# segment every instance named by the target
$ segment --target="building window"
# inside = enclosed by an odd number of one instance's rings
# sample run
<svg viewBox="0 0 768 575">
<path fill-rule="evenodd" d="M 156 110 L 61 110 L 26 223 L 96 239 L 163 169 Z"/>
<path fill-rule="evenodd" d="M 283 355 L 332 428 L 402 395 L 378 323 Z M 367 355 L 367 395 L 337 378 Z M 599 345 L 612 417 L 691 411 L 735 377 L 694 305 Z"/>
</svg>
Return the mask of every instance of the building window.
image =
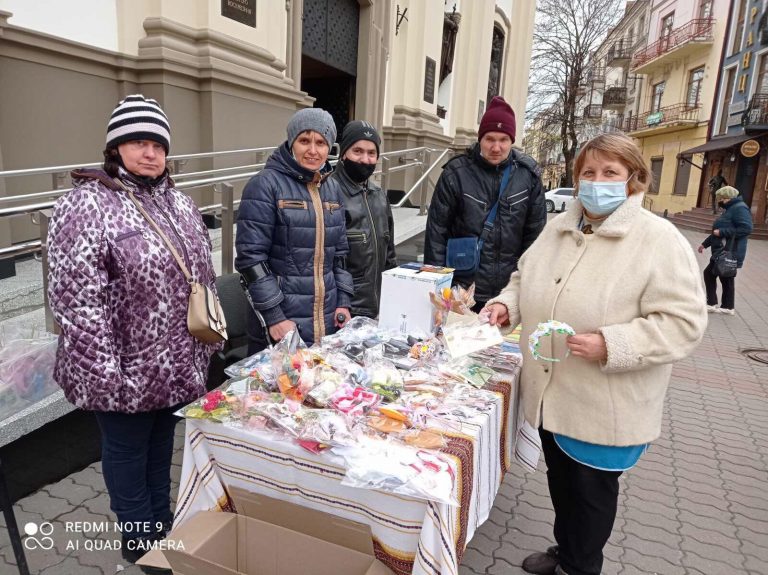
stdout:
<svg viewBox="0 0 768 575">
<path fill-rule="evenodd" d="M 760 56 L 758 71 L 758 78 L 756 90 L 756 93 L 766 95 L 768 95 L 768 54 L 764 54 Z"/>
<path fill-rule="evenodd" d="M 701 93 L 704 74 L 704 67 L 702 66 L 691 71 L 689 75 L 686 103 L 689 108 L 697 107 L 701 102 Z"/>
<path fill-rule="evenodd" d="M 747 0 L 738 0 L 738 9 L 737 22 L 734 30 L 734 34 L 732 41 L 731 53 L 732 55 L 740 51 L 745 24 L 747 7 Z"/>
<path fill-rule="evenodd" d="M 664 157 L 656 157 L 651 159 L 651 166 L 652 180 L 651 185 L 649 188 L 649 193 L 655 194 L 659 194 L 659 189 L 663 166 Z"/>
<path fill-rule="evenodd" d="M 661 108 L 662 99 L 665 88 L 665 82 L 663 81 L 652 86 L 653 91 L 651 112 L 658 112 Z"/>
<path fill-rule="evenodd" d="M 729 110 L 735 86 L 736 76 L 736 66 L 727 70 L 727 75 L 725 87 L 725 96 L 722 102 L 721 109 L 721 114 L 718 134 L 725 134 L 727 131 L 729 116 Z"/>
<path fill-rule="evenodd" d="M 683 196 L 687 195 L 689 181 L 690 179 L 691 163 L 682 159 L 678 161 L 678 164 L 673 191 L 673 194 Z"/>
<path fill-rule="evenodd" d="M 661 21 L 661 27 L 659 37 L 665 43 L 669 38 L 672 32 L 673 27 L 674 23 L 674 12 L 663 17 Z"/>
<path fill-rule="evenodd" d="M 701 0 L 699 4 L 699 19 L 708 19 L 712 17 L 712 0 Z"/>
</svg>

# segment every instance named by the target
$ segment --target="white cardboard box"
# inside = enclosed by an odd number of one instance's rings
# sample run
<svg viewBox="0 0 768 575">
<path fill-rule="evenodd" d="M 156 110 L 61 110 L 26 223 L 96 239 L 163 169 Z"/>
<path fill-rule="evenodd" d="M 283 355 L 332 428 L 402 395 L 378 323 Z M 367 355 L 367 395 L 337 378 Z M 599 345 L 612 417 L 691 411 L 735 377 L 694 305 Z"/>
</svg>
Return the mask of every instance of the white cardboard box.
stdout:
<svg viewBox="0 0 768 575">
<path fill-rule="evenodd" d="M 390 329 L 395 330 L 404 335 L 432 334 L 435 328 L 434 310 L 429 297 L 429 292 L 438 293 L 444 288 L 451 288 L 453 273 L 438 273 L 403 267 L 398 267 L 385 271 L 382 275 L 382 291 L 379 318 L 379 326 L 384 329 Z"/>
</svg>

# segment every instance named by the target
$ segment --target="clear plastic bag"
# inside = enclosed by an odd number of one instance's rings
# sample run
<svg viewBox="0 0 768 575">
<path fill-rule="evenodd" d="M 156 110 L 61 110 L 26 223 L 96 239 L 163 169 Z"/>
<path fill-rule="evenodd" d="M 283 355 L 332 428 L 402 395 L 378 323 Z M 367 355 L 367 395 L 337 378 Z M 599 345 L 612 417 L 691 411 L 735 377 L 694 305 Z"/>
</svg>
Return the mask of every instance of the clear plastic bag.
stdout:
<svg viewBox="0 0 768 575">
<path fill-rule="evenodd" d="M 389 360 L 375 360 L 365 365 L 370 375 L 370 380 L 367 384 L 368 389 L 381 396 L 383 400 L 388 402 L 395 401 L 402 393 L 404 389 L 404 384 L 401 372 Z"/>
<path fill-rule="evenodd" d="M 381 490 L 421 499 L 436 501 L 452 506 L 459 506 L 456 485 L 457 478 L 456 465 L 451 459 L 437 451 L 417 448 L 397 442 L 366 437 L 362 437 L 357 445 L 334 449 L 345 461 L 347 471 L 342 481 L 343 485 L 360 488 Z"/>
<path fill-rule="evenodd" d="M 271 350 L 266 349 L 233 364 L 225 368 L 225 373 L 231 377 L 236 378 L 249 377 L 257 377 L 272 385 L 276 385 L 276 375 L 272 365 L 271 354 Z"/>
<path fill-rule="evenodd" d="M 3 328 L 0 349 L 0 421 L 19 410 L 44 398 L 59 389 L 53 377 L 58 340 L 56 336 L 17 326 Z"/>
</svg>

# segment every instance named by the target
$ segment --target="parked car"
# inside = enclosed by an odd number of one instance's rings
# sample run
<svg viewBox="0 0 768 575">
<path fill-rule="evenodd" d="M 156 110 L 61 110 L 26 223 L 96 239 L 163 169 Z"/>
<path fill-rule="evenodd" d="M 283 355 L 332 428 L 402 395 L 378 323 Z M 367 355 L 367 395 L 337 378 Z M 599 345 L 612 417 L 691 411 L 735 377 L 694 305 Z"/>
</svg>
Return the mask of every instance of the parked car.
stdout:
<svg viewBox="0 0 768 575">
<path fill-rule="evenodd" d="M 545 202 L 547 212 L 566 211 L 575 199 L 574 193 L 576 189 L 572 188 L 556 188 L 545 193 Z"/>
</svg>

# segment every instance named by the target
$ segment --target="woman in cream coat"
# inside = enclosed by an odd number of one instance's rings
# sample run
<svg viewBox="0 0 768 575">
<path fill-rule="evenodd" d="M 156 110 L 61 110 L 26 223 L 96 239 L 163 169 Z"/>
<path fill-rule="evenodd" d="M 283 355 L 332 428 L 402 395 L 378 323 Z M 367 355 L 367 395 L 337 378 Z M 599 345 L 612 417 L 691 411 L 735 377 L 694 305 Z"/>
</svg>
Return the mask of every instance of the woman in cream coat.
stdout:
<svg viewBox="0 0 768 575">
<path fill-rule="evenodd" d="M 522 325 L 522 342 L 543 322 L 556 319 L 571 326 L 577 335 L 541 337 L 540 356 L 561 359 L 560 363 L 534 359 L 526 348 L 522 373 L 522 400 L 527 421 L 540 430 L 555 518 L 554 534 L 557 545 L 527 558 L 522 566 L 527 572 L 545 574 L 596 575 L 601 572 L 604 545 L 610 535 L 616 514 L 619 475 L 634 465 L 650 443 L 660 435 L 663 405 L 673 363 L 690 354 L 701 340 L 707 320 L 698 266 L 691 246 L 672 224 L 642 208 L 642 200 L 651 176 L 639 150 L 630 138 L 621 134 L 604 134 L 585 144 L 574 164 L 579 199 L 570 210 L 552 220 L 522 258 L 507 287 L 487 305 L 492 323 Z"/>
</svg>

